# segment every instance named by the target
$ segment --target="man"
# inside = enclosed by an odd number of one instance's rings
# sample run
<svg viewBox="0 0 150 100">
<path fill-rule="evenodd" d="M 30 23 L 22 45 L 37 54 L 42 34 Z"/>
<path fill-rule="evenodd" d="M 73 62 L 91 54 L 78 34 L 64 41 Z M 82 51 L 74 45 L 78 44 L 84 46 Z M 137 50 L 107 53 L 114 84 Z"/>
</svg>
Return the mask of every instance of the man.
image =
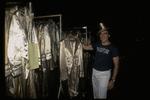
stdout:
<svg viewBox="0 0 150 100">
<path fill-rule="evenodd" d="M 105 99 L 107 96 L 107 90 L 115 88 L 114 87 L 115 82 L 119 67 L 119 55 L 118 48 L 112 44 L 109 40 L 110 35 L 108 31 L 108 28 L 105 27 L 103 23 L 100 23 L 100 29 L 98 33 L 96 34 L 100 37 L 101 43 L 100 42 L 92 44 L 87 46 L 88 45 L 83 44 L 83 49 L 86 50 L 96 50 L 95 58 L 94 63 L 92 78 L 93 90 L 94 99 Z M 114 68 L 112 77 L 110 79 L 111 73 L 111 64 L 113 60 L 113 62 L 115 67 Z"/>
</svg>

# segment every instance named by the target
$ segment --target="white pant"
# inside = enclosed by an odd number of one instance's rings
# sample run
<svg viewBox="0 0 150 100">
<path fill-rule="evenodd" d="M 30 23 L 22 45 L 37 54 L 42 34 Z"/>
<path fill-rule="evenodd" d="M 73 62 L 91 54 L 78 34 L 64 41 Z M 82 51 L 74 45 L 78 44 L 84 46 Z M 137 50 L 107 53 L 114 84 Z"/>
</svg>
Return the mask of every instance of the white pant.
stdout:
<svg viewBox="0 0 150 100">
<path fill-rule="evenodd" d="M 107 71 L 101 71 L 95 70 L 93 67 L 92 81 L 93 87 L 93 91 L 94 99 L 106 99 L 107 95 L 107 88 L 111 73 L 111 69 Z"/>
</svg>

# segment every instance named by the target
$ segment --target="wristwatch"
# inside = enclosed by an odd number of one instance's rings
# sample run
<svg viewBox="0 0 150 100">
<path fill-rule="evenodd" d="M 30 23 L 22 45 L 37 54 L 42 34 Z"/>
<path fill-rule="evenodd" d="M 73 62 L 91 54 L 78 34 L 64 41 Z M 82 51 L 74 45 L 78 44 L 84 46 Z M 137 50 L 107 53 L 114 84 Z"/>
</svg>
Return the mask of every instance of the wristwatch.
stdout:
<svg viewBox="0 0 150 100">
<path fill-rule="evenodd" d="M 111 81 L 115 82 L 115 80 L 111 79 Z"/>
</svg>

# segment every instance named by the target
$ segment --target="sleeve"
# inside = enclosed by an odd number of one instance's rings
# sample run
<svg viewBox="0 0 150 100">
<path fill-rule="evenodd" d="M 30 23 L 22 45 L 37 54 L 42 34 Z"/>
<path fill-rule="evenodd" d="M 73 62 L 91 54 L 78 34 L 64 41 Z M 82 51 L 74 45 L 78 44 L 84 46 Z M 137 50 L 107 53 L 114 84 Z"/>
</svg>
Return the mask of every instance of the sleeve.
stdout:
<svg viewBox="0 0 150 100">
<path fill-rule="evenodd" d="M 120 56 L 119 51 L 117 47 L 116 46 L 113 50 L 112 55 L 112 57 L 115 57 Z"/>
<path fill-rule="evenodd" d="M 95 42 L 94 44 L 93 42 L 92 46 L 93 50 L 96 50 L 96 46 L 97 47 Z"/>
<path fill-rule="evenodd" d="M 59 60 L 60 58 L 60 80 L 64 81 L 65 80 L 68 78 L 67 73 L 66 65 L 65 60 L 65 56 L 66 58 L 65 53 L 65 46 L 64 41 L 61 41 L 60 44 L 60 55 L 59 53 L 60 57 Z"/>
<path fill-rule="evenodd" d="M 84 72 L 83 59 L 83 53 L 82 44 L 80 43 L 79 47 L 80 45 L 79 55 L 79 59 L 80 71 L 80 77 L 84 77 Z"/>
</svg>

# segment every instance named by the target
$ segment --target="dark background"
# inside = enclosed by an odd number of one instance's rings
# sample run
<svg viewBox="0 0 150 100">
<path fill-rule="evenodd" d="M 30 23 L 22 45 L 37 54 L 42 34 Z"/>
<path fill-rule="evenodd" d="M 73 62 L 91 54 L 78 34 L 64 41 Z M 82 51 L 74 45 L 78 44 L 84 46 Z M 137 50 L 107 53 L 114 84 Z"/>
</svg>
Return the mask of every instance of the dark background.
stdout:
<svg viewBox="0 0 150 100">
<path fill-rule="evenodd" d="M 96 41 L 91 41 L 93 42 L 97 42 L 97 38 L 96 36 L 98 23 L 103 22 L 105 22 L 110 29 L 111 35 L 110 41 L 113 43 L 119 48 L 121 56 L 120 57 L 120 67 L 118 75 L 116 80 L 115 87 L 114 89 L 108 92 L 108 98 L 116 98 L 123 97 L 121 98 L 127 97 L 125 98 L 136 97 L 145 97 L 146 95 L 147 86 L 143 84 L 146 77 L 145 72 L 147 68 L 147 64 L 146 64 L 148 57 L 146 57 L 147 53 L 145 47 L 147 43 L 146 41 L 148 36 L 148 32 L 146 31 L 146 27 L 149 23 L 147 19 L 148 11 L 148 2 L 140 2 L 142 1 L 132 2 L 122 1 L 118 2 L 110 1 L 112 2 L 105 1 L 91 2 L 93 1 L 79 2 L 74 1 L 72 2 L 65 2 L 61 1 L 63 2 L 33 2 L 33 11 L 35 15 L 36 16 L 51 15 L 58 14 L 62 14 L 62 28 L 75 27 L 80 27 L 86 26 L 88 27 L 88 31 L 91 31 L 92 37 Z M 92 90 L 88 90 L 88 92 L 91 92 L 88 96 L 90 97 L 92 92 Z"/>
<path fill-rule="evenodd" d="M 62 29 L 73 27 L 81 27 L 86 26 L 88 27 L 88 31 L 90 31 L 93 38 L 92 42 L 96 42 L 98 40 L 96 35 L 97 31 L 98 33 L 97 26 L 100 22 L 102 22 L 106 23 L 109 28 L 110 28 L 111 36 L 110 40 L 120 49 L 127 50 L 124 52 L 120 52 L 123 53 L 130 52 L 129 48 L 130 49 L 142 49 L 143 43 L 146 39 L 148 36 L 148 32 L 146 31 L 146 27 L 149 23 L 147 19 L 148 11 L 148 2 L 127 2 L 122 1 L 118 2 L 110 1 L 112 2 L 105 1 L 91 2 L 93 1 L 79 2 L 75 1 L 69 2 L 65 2 L 61 1 L 63 2 L 32 2 L 33 6 L 33 11 L 35 16 L 42 16 L 47 15 L 62 14 Z"/>
<path fill-rule="evenodd" d="M 148 61 L 148 57 L 145 55 L 148 55 L 147 51 L 145 47 L 146 46 L 148 46 L 146 41 L 148 38 L 148 32 L 146 28 L 148 25 L 149 27 L 149 21 L 147 20 L 148 12 L 148 2 L 136 1 L 132 2 L 122 1 L 118 2 L 110 1 L 112 2 L 104 1 L 101 0 L 97 2 L 89 1 L 83 2 L 79 1 L 65 2 L 64 1 L 58 2 L 32 2 L 34 16 L 40 16 L 49 15 L 62 14 L 62 27 L 63 29 L 73 27 L 80 27 L 87 26 L 92 35 L 92 42 L 97 42 L 98 38 L 96 35 L 97 31 L 98 33 L 97 27 L 98 23 L 103 22 L 105 22 L 110 29 L 111 34 L 110 41 L 116 45 L 119 49 L 120 53 L 120 67 L 118 75 L 115 84 L 115 88 L 112 90 L 108 92 L 108 98 L 120 98 L 118 97 L 125 98 L 138 97 L 142 97 L 142 98 L 146 96 L 146 91 L 149 87 L 145 85 L 145 79 L 149 79 L 147 75 L 145 75 L 145 70 L 149 68 L 148 67 L 146 63 Z M 87 97 L 91 97 L 92 99 L 92 90 L 88 90 L 88 94 Z"/>
</svg>

